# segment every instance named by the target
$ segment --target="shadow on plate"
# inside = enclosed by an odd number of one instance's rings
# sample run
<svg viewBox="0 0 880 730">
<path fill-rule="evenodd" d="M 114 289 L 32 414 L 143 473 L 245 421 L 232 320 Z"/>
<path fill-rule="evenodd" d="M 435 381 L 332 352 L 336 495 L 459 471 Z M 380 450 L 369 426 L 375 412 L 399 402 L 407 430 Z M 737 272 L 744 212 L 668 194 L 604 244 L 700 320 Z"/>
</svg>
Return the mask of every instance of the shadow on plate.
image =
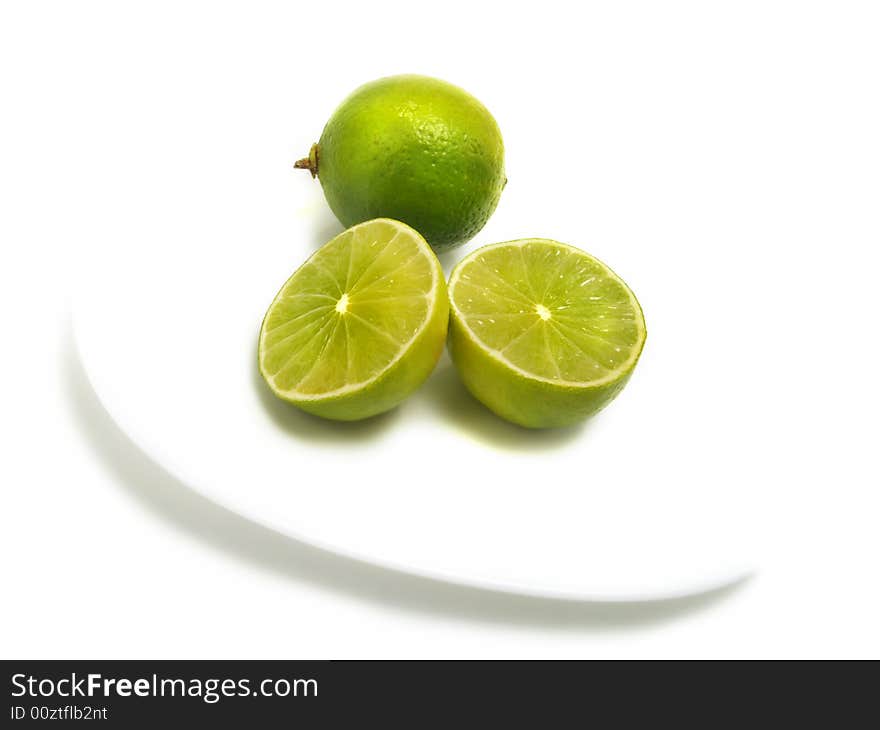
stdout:
<svg viewBox="0 0 880 730">
<path fill-rule="evenodd" d="M 437 256 L 446 275 L 447 279 L 458 262 L 471 251 L 470 247 L 460 247 L 447 251 L 438 253 Z"/>
<path fill-rule="evenodd" d="M 274 395 L 264 381 L 255 362 L 252 366 L 252 385 L 263 408 L 278 428 L 294 436 L 308 441 L 339 444 L 368 442 L 379 438 L 394 426 L 403 427 L 400 421 L 406 408 L 421 405 L 426 417 L 449 422 L 466 437 L 497 449 L 517 451 L 542 451 L 562 447 L 586 431 L 592 421 L 562 429 L 535 430 L 522 428 L 499 418 L 471 396 L 460 380 L 448 357 L 444 354 L 437 368 L 420 390 L 407 402 L 388 412 L 360 421 L 348 422 L 327 420 L 304 412 Z"/>
<path fill-rule="evenodd" d="M 148 457 L 116 425 L 100 403 L 89 382 L 74 347 L 69 340 L 63 365 L 70 406 L 86 443 L 114 481 L 150 514 L 228 557 L 262 570 L 341 596 L 420 613 L 468 621 L 574 631 L 603 631 L 645 628 L 679 619 L 717 604 L 749 580 L 745 577 L 724 587 L 685 597 L 643 602 L 599 602 L 533 597 L 483 588 L 470 587 L 385 568 L 320 549 L 257 524 L 199 495 Z"/>
<path fill-rule="evenodd" d="M 318 249 L 340 233 L 346 228 L 338 221 L 324 201 L 322 201 L 319 211 L 313 216 L 310 243 L 313 250 Z"/>
<path fill-rule="evenodd" d="M 448 357 L 445 353 L 436 370 L 415 397 L 425 402 L 436 418 L 446 420 L 454 425 L 456 429 L 468 437 L 495 448 L 517 451 L 543 451 L 561 447 L 582 435 L 590 428 L 591 421 L 560 429 L 527 429 L 508 422 L 495 415 L 468 392 Z"/>
</svg>

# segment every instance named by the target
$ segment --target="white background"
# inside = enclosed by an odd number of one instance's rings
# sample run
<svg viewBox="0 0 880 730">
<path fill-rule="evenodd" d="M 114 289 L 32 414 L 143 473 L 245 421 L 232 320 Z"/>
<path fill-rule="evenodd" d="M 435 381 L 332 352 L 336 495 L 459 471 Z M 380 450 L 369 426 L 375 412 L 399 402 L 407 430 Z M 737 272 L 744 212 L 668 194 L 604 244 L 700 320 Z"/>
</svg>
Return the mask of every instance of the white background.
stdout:
<svg viewBox="0 0 880 730">
<path fill-rule="evenodd" d="M 878 361 L 876 273 L 880 240 L 880 18 L 871 3 L 640 3 L 518 5 L 381 3 L 336 4 L 10 3 L 0 11 L 0 294 L 4 344 L 0 396 L 3 586 L 0 654 L 5 657 L 400 657 L 877 656 L 880 649 L 877 520 Z M 709 422 L 729 444 L 730 459 L 748 463 L 761 497 L 753 504 L 768 534 L 758 576 L 721 595 L 657 605 L 607 606 L 519 598 L 421 580 L 329 555 L 265 531 L 202 500 L 135 450 L 97 404 L 71 346 L 68 316 L 70 278 L 94 240 L 108 241 L 187 209 L 222 221 L 229 196 L 210 206 L 197 187 L 200 180 L 223 181 L 245 198 L 249 187 L 237 174 L 266 127 L 288 126 L 288 146 L 250 165 L 253 174 L 278 176 L 278 196 L 259 203 L 297 215 L 315 187 L 287 169 L 317 136 L 334 100 L 369 78 L 406 71 L 434 74 L 460 84 L 484 101 L 507 131 L 508 163 L 530 192 L 583 215 L 583 236 L 614 261 L 640 251 L 620 266 L 645 282 L 655 261 L 702 243 L 704 253 L 678 262 L 695 283 L 687 289 L 700 324 L 693 337 L 723 351 L 754 382 L 753 425 L 740 433 Z M 712 289 L 741 295 L 743 318 L 726 315 L 709 331 Z M 499 233 L 557 236 L 550 220 L 540 231 Z M 699 360 L 681 363 L 706 383 Z M 194 236 L 209 223 L 192 218 Z M 669 428 L 688 415 L 671 412 Z M 266 235 L 257 217 L 252 236 Z"/>
</svg>

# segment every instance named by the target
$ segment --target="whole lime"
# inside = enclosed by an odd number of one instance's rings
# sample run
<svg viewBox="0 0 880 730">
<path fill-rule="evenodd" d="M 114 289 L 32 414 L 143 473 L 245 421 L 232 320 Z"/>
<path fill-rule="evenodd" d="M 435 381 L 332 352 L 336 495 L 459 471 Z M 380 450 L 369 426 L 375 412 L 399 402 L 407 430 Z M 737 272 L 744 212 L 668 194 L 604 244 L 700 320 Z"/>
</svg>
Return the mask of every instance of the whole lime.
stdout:
<svg viewBox="0 0 880 730">
<path fill-rule="evenodd" d="M 296 163 L 296 167 L 308 169 L 319 179 L 330 208 L 345 227 L 379 217 L 399 220 L 418 230 L 437 252 L 463 244 L 481 230 L 495 209 L 506 181 L 502 135 L 494 118 L 478 100 L 460 88 L 438 79 L 415 75 L 401 75 L 376 80 L 355 90 L 334 112 L 307 158 Z"/>
</svg>

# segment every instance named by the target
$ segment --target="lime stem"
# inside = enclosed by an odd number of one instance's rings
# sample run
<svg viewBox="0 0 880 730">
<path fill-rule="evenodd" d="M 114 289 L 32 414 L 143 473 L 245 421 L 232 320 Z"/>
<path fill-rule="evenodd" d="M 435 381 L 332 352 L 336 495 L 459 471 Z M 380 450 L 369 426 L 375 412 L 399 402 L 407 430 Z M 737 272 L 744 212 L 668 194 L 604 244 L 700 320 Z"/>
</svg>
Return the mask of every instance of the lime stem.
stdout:
<svg viewBox="0 0 880 730">
<path fill-rule="evenodd" d="M 295 161 L 294 168 L 299 169 L 308 169 L 310 172 L 313 179 L 318 176 L 318 146 L 316 142 L 311 148 L 308 157 Z"/>
</svg>

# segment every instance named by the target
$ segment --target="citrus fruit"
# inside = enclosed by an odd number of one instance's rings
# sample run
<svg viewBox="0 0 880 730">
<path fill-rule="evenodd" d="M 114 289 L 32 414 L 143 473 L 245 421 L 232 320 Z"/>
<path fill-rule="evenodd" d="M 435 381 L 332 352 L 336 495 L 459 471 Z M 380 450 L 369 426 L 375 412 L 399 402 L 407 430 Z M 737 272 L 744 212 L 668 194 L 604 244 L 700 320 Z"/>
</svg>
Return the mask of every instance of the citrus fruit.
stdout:
<svg viewBox="0 0 880 730">
<path fill-rule="evenodd" d="M 465 385 L 476 398 L 501 417 L 525 427 L 542 428 L 568 425 L 595 413 L 620 393 L 633 371 L 647 336 L 641 307 L 628 286 L 604 264 L 579 249 L 547 239 L 526 239 L 484 246 L 463 259 L 452 272 L 449 283 L 450 313 L 449 353 Z"/>
<path fill-rule="evenodd" d="M 432 78 L 412 74 L 383 78 L 358 88 L 335 110 L 309 156 L 295 165 L 310 170 L 319 180 L 330 208 L 344 226 L 384 216 L 402 221 L 417 229 L 438 252 L 466 242 L 484 226 L 496 207 L 506 180 L 504 169 L 504 147 L 499 127 L 489 111 L 474 97 L 454 85 Z"/>
<path fill-rule="evenodd" d="M 410 394 L 428 377 L 443 350 L 448 322 L 448 301 L 443 273 L 437 258 L 421 235 L 398 220 L 378 219 L 349 228 L 319 249 L 287 280 L 268 309 L 260 331 L 258 352 L 260 373 L 276 395 L 310 413 L 337 420 L 358 420 L 392 409 Z"/>
</svg>

